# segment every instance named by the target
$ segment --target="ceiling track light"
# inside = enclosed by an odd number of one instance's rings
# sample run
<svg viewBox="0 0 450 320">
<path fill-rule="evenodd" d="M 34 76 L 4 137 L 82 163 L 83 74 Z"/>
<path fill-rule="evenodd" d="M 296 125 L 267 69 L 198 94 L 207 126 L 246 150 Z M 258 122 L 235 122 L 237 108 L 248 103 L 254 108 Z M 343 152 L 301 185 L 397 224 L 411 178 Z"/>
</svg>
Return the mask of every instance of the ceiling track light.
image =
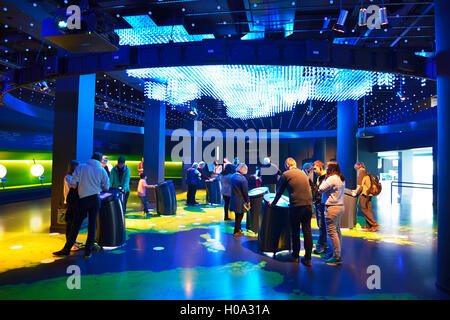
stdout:
<svg viewBox="0 0 450 320">
<path fill-rule="evenodd" d="M 386 7 L 384 7 L 379 9 L 379 13 L 380 25 L 387 25 L 388 23 L 387 11 Z"/>
<path fill-rule="evenodd" d="M 339 17 L 336 23 L 333 27 L 333 31 L 334 30 L 341 33 L 345 33 L 346 30 L 344 25 L 349 11 L 342 9 L 341 8 Z"/>
<path fill-rule="evenodd" d="M 363 8 L 361 8 L 359 12 L 358 23 L 359 26 L 367 26 L 367 9 Z"/>
</svg>

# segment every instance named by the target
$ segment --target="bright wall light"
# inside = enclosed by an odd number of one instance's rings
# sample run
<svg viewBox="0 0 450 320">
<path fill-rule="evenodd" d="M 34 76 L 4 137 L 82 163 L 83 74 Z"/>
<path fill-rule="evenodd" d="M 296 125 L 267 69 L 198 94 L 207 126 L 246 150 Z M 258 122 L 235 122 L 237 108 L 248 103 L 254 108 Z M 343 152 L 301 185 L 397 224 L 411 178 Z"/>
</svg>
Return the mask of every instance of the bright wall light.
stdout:
<svg viewBox="0 0 450 320">
<path fill-rule="evenodd" d="M 0 179 L 4 178 L 6 175 L 7 174 L 7 170 L 5 166 L 0 164 Z"/>
<path fill-rule="evenodd" d="M 36 177 L 39 177 L 43 175 L 44 171 L 44 167 L 40 164 L 34 164 L 31 168 L 31 174 Z"/>
</svg>

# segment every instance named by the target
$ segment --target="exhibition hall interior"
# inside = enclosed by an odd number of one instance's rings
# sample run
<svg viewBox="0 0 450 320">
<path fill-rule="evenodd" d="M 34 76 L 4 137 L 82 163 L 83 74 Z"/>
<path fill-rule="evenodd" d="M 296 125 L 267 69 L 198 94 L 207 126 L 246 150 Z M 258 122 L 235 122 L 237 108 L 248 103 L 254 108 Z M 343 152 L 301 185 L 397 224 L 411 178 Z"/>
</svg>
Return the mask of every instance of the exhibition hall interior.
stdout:
<svg viewBox="0 0 450 320">
<path fill-rule="evenodd" d="M 446 300 L 450 298 L 450 209 L 449 204 L 450 72 L 449 1 L 365 0 L 0 0 L 0 300 L 273 300 Z"/>
</svg>

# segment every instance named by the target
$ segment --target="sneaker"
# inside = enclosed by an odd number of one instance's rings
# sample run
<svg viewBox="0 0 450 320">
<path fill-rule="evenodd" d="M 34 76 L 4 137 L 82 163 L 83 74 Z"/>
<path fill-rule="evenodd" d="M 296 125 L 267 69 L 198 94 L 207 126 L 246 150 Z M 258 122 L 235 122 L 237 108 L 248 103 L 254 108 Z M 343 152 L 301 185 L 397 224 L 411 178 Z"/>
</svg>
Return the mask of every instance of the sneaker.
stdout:
<svg viewBox="0 0 450 320">
<path fill-rule="evenodd" d="M 58 256 L 68 256 L 70 255 L 70 251 L 67 251 L 63 249 L 64 250 L 56 251 L 58 252 L 53 252 L 53 255 Z"/>
<path fill-rule="evenodd" d="M 334 266 L 342 264 L 342 258 L 338 258 L 333 256 L 333 257 L 330 258 L 325 261 L 326 264 L 330 265 L 334 265 Z"/>
<path fill-rule="evenodd" d="M 239 232 L 234 233 L 234 235 L 232 236 L 236 237 L 240 237 L 244 235 L 242 231 L 242 230 L 237 231 Z"/>
<path fill-rule="evenodd" d="M 231 221 L 233 219 L 231 219 L 227 217 L 228 218 L 224 218 L 224 221 Z"/>
<path fill-rule="evenodd" d="M 373 232 L 374 232 L 380 228 L 380 225 L 377 225 L 369 229 L 368 230 L 368 231 Z"/>
<path fill-rule="evenodd" d="M 301 263 L 308 267 L 311 267 L 312 263 L 311 265 L 311 259 L 305 259 L 305 257 L 302 257 L 300 261 L 301 261 Z"/>
<path fill-rule="evenodd" d="M 321 248 L 319 247 L 317 248 L 312 252 L 317 255 L 325 254 L 327 252 L 327 248 Z"/>
</svg>

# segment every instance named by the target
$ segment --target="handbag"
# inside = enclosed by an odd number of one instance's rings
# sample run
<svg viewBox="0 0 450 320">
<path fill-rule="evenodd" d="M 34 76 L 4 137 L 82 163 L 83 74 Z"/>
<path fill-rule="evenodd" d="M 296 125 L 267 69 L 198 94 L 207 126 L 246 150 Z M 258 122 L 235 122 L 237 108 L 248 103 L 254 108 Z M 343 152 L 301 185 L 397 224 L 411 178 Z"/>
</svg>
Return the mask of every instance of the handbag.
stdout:
<svg viewBox="0 0 450 320">
<path fill-rule="evenodd" d="M 65 219 L 67 210 L 67 206 L 64 205 L 62 205 L 66 207 L 62 207 L 58 208 L 57 213 L 57 223 L 60 224 L 66 224 L 66 220 Z"/>
</svg>

